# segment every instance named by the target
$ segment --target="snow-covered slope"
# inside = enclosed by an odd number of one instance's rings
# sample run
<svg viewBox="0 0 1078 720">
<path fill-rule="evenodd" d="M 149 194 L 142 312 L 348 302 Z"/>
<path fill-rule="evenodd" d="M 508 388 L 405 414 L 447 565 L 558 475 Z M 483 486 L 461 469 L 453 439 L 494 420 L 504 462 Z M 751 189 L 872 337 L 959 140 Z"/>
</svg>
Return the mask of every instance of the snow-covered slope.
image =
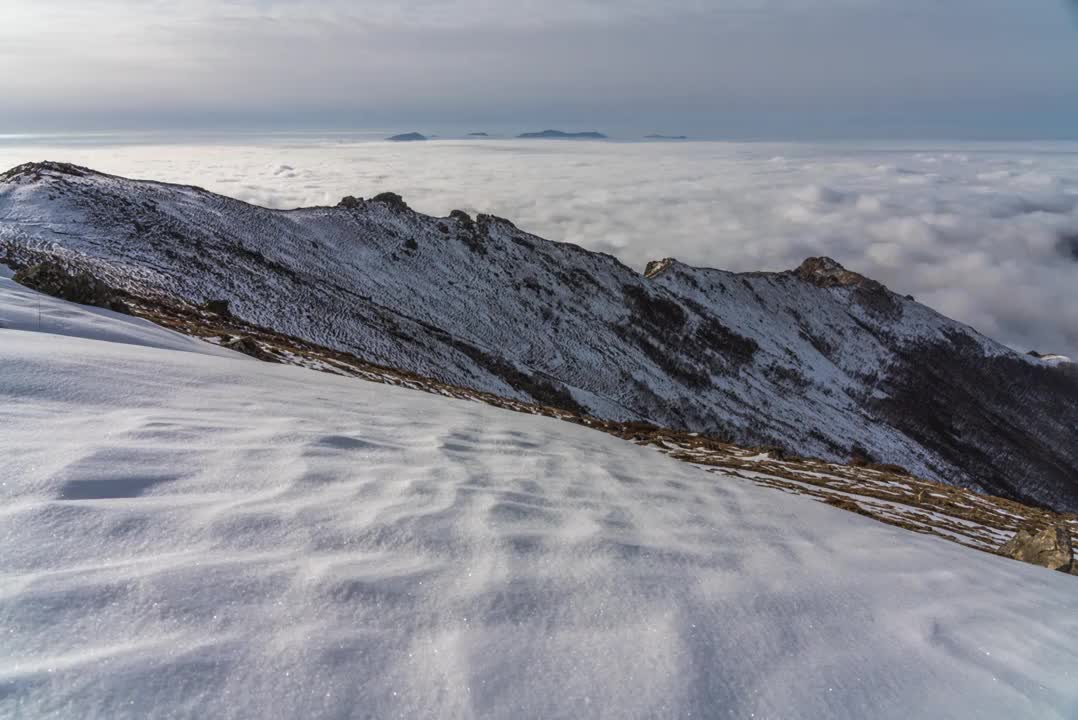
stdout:
<svg viewBox="0 0 1078 720">
<path fill-rule="evenodd" d="M 0 253 L 21 264 L 54 257 L 141 296 L 157 294 L 198 304 L 208 298 L 226 299 L 243 320 L 358 355 L 363 359 L 506 397 L 558 405 L 607 419 L 643 421 L 717 435 L 747 445 L 779 444 L 799 454 L 842 461 L 860 452 L 924 476 L 1064 509 L 1078 509 L 1078 381 L 1050 367 L 1029 361 L 968 328 L 826 260 L 813 260 L 793 272 L 736 274 L 662 261 L 641 276 L 611 257 L 528 235 L 504 220 L 488 216 L 435 218 L 413 213 L 394 195 L 368 201 L 346 198 L 339 207 L 272 212 L 194 188 L 127 180 L 61 164 L 25 165 L 0 176 Z"/>
<path fill-rule="evenodd" d="M 23 287 L 11 279 L 12 271 L 0 264 L 0 329 L 21 330 L 123 343 L 149 347 L 216 355 L 222 357 L 247 359 L 242 355 L 207 343 L 191 337 L 166 330 L 146 320 L 131 317 L 104 309 L 60 301 Z"/>
<path fill-rule="evenodd" d="M 26 324 L 10 283 L 0 284 L 0 603 L 0 717 L 68 718 L 705 717 L 810 718 L 1071 718 L 1078 712 L 1076 579 L 885 526 L 855 515 L 708 472 L 598 432 L 550 419 L 248 359 L 103 311 L 81 323 L 70 305 L 44 297 L 42 325 Z"/>
</svg>

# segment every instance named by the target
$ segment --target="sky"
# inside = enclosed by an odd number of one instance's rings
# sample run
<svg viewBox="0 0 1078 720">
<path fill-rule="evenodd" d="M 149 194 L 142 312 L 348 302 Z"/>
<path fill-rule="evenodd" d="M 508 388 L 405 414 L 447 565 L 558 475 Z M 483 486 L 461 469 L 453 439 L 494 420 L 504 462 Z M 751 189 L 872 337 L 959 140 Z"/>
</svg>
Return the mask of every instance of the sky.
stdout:
<svg viewBox="0 0 1078 720">
<path fill-rule="evenodd" d="M 560 126 L 622 134 L 660 132 L 729 138 L 1078 138 L 1078 26 L 1068 0 L 568 0 L 400 0 L 394 3 L 366 0 L 2 0 L 0 8 L 0 132 L 223 128 L 262 129 L 385 128 L 424 131 L 529 130 Z"/>
</svg>

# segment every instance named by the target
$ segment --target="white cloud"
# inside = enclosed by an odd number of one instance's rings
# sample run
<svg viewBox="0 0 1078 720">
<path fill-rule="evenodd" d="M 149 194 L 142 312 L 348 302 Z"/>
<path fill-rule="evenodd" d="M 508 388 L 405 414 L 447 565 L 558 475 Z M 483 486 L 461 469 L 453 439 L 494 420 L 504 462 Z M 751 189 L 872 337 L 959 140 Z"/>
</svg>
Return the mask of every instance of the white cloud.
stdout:
<svg viewBox="0 0 1078 720">
<path fill-rule="evenodd" d="M 1017 348 L 1078 355 L 1078 259 L 1070 252 L 1078 233 L 1078 144 L 986 144 L 852 145 L 689 143 L 575 143 L 507 141 L 436 141 L 413 145 L 289 137 L 229 144 L 76 146 L 0 145 L 0 167 L 43 158 L 69 160 L 119 174 L 196 184 L 251 202 L 277 207 L 336 203 L 345 194 L 369 196 L 384 190 L 399 191 L 416 210 L 442 215 L 455 208 L 496 213 L 537 234 L 614 254 L 639 270 L 650 259 L 671 255 L 689 263 L 735 270 L 794 268 L 807 255 L 825 254 Z"/>
</svg>

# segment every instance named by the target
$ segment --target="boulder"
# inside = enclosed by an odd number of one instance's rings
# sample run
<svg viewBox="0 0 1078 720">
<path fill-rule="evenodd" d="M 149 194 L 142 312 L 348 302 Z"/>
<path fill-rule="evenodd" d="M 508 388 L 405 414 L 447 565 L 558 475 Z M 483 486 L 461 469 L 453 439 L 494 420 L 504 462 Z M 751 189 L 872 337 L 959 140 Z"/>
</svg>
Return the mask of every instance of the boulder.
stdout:
<svg viewBox="0 0 1078 720">
<path fill-rule="evenodd" d="M 1000 553 L 1011 558 L 1062 572 L 1071 572 L 1074 565 L 1072 540 L 1068 529 L 1061 526 L 1050 526 L 1043 529 L 1029 528 L 1020 528 L 1012 539 L 1000 547 Z"/>
</svg>

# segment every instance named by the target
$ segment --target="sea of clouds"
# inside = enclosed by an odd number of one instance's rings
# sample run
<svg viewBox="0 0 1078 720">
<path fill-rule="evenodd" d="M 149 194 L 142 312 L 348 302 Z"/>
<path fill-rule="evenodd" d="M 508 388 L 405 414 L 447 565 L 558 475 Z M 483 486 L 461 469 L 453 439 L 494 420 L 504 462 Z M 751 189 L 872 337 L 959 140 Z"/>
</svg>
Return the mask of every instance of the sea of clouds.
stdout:
<svg viewBox="0 0 1078 720">
<path fill-rule="evenodd" d="M 292 135 L 161 142 L 157 140 L 0 138 L 0 167 L 41 159 L 65 160 L 122 175 L 193 184 L 253 203 L 280 208 L 336 203 L 343 195 L 369 196 L 384 190 L 399 191 L 416 210 L 443 216 L 454 208 L 497 214 L 538 235 L 610 253 L 639 270 L 650 259 L 672 256 L 691 264 L 735 270 L 776 270 L 796 267 L 806 256 L 827 255 L 1013 347 L 1078 356 L 1078 143 L 856 143 L 802 144 L 690 142 L 648 143 L 502 140 L 439 140 L 402 145 L 351 136 L 334 138 Z"/>
</svg>

